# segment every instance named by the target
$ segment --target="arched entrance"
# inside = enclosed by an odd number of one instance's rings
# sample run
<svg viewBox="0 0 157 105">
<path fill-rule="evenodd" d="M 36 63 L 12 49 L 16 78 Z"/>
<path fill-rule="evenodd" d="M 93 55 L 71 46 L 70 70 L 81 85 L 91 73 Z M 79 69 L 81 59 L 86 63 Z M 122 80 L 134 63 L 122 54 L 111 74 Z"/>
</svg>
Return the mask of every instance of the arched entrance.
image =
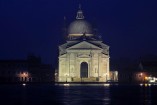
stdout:
<svg viewBox="0 0 157 105">
<path fill-rule="evenodd" d="M 81 64 L 80 71 L 80 77 L 83 78 L 88 78 L 88 64 L 86 62 L 82 62 Z"/>
</svg>

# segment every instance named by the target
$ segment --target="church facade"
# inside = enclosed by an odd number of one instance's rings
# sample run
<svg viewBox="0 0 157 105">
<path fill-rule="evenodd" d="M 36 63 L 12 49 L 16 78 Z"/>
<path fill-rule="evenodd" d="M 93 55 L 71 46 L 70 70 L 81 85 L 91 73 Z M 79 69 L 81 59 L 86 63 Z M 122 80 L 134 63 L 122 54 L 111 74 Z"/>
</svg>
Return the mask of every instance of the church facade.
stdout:
<svg viewBox="0 0 157 105">
<path fill-rule="evenodd" d="M 95 34 L 93 30 L 92 25 L 86 21 L 82 11 L 80 7 L 77 13 L 76 20 L 75 20 L 69 25 L 67 33 L 67 42 L 59 46 L 59 56 L 58 75 L 58 82 L 105 82 L 110 79 L 109 76 L 109 50 L 109 46 L 103 43 L 103 42 L 100 37 Z"/>
</svg>

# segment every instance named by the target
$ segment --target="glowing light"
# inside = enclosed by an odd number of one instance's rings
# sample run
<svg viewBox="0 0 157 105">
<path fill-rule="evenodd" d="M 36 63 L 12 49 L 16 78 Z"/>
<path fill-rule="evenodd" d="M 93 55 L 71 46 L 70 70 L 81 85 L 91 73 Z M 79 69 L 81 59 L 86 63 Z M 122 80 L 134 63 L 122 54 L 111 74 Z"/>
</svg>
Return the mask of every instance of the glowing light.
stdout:
<svg viewBox="0 0 157 105">
<path fill-rule="evenodd" d="M 110 86 L 110 84 L 104 84 L 104 86 Z"/>
<path fill-rule="evenodd" d="M 154 77 L 150 77 L 152 78 L 148 81 L 151 82 L 156 82 L 156 78 Z"/>
<path fill-rule="evenodd" d="M 143 86 L 143 84 L 140 84 L 140 86 Z"/>
<path fill-rule="evenodd" d="M 71 84 L 62 84 L 65 86 L 69 86 Z"/>
<path fill-rule="evenodd" d="M 149 81 L 151 82 L 155 82 L 155 80 L 153 79 L 151 80 Z"/>
<path fill-rule="evenodd" d="M 145 84 L 146 88 L 148 85 L 149 84 Z"/>
<path fill-rule="evenodd" d="M 21 85 L 26 86 L 26 84 L 24 83 Z"/>
<path fill-rule="evenodd" d="M 27 73 L 23 73 L 24 77 L 26 74 Z"/>
<path fill-rule="evenodd" d="M 148 86 L 151 86 L 151 84 L 148 84 Z"/>
<path fill-rule="evenodd" d="M 143 74 L 144 73 L 140 73 L 141 77 Z"/>
<path fill-rule="evenodd" d="M 21 77 L 28 77 L 29 76 L 28 72 L 24 72 L 19 75 Z"/>
</svg>

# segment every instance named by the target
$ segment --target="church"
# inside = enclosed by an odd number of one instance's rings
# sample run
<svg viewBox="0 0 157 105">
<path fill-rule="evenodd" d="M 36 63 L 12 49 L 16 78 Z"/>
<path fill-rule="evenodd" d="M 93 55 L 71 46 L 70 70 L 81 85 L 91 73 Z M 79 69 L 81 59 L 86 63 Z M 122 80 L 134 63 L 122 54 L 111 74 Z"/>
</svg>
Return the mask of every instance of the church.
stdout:
<svg viewBox="0 0 157 105">
<path fill-rule="evenodd" d="M 111 79 L 110 78 L 109 73 L 110 73 L 109 64 L 109 57 L 110 59 L 109 52 L 109 46 L 103 43 L 102 39 L 94 32 L 94 29 L 93 29 L 91 24 L 87 21 L 86 21 L 82 10 L 80 6 L 79 9 L 77 12 L 76 19 L 72 22 L 70 24 L 67 30 L 67 38 L 66 43 L 63 44 L 59 46 L 58 69 L 58 82 L 106 82 Z"/>
</svg>

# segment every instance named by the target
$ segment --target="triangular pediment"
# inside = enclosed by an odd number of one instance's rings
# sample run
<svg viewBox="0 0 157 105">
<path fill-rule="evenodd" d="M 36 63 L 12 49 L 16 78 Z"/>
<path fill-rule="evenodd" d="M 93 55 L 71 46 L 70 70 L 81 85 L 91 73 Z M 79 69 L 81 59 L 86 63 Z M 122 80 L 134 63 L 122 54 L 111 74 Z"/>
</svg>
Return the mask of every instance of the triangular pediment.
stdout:
<svg viewBox="0 0 157 105">
<path fill-rule="evenodd" d="M 67 58 L 66 53 L 58 56 L 61 58 L 66 58 L 66 56 Z"/>
<path fill-rule="evenodd" d="M 99 50 L 103 49 L 93 44 L 86 41 L 82 41 L 82 42 L 76 44 L 66 49 L 69 50 L 82 49 L 94 49 L 92 50 L 96 49 L 94 50 Z"/>
</svg>

